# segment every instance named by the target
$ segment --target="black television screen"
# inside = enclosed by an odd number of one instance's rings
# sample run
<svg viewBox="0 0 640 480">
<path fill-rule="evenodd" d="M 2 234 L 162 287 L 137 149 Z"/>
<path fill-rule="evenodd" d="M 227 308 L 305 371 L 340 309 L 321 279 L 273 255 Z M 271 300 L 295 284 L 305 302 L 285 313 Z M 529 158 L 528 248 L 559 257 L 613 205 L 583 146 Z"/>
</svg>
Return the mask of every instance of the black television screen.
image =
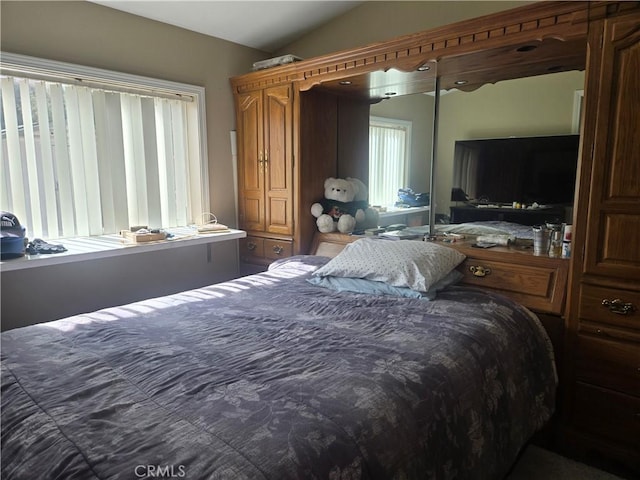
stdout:
<svg viewBox="0 0 640 480">
<path fill-rule="evenodd" d="M 459 140 L 455 142 L 453 187 L 462 188 L 469 198 L 482 203 L 509 203 L 518 202 L 529 205 L 534 202 L 545 205 L 572 205 L 575 187 L 579 141 L 579 135 L 558 135 L 554 136 L 518 137 L 471 140 Z"/>
</svg>

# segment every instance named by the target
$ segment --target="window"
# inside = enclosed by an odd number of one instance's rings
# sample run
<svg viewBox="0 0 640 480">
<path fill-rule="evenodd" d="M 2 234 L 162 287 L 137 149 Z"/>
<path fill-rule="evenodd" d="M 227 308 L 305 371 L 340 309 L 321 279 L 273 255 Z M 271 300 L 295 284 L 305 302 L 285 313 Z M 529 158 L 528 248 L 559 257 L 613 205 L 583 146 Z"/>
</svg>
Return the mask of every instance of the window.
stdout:
<svg viewBox="0 0 640 480">
<path fill-rule="evenodd" d="M 396 202 L 398 190 L 407 185 L 408 160 L 410 152 L 411 122 L 400 120 L 371 116 L 370 121 L 369 150 L 369 203 L 373 205 L 389 206 Z"/>
<path fill-rule="evenodd" d="M 0 207 L 15 214 L 26 228 L 29 238 L 51 238 L 102 235 L 116 233 L 133 225 L 147 225 L 153 228 L 184 226 L 197 221 L 208 208 L 208 185 L 203 88 L 57 62 L 3 53 L 1 63 L 1 160 L 3 174 L 0 186 Z"/>
</svg>

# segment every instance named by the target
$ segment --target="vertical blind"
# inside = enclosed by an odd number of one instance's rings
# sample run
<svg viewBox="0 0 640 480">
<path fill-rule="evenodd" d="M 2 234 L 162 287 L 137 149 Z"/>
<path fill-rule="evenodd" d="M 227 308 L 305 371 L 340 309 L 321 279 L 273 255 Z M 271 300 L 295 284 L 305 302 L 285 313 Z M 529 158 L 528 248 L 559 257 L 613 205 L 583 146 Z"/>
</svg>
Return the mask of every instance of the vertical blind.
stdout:
<svg viewBox="0 0 640 480">
<path fill-rule="evenodd" d="M 398 189 L 404 187 L 406 183 L 406 168 L 408 152 L 408 140 L 410 125 L 403 123 L 394 124 L 386 122 L 382 122 L 372 119 L 370 123 L 369 148 L 369 204 L 386 206 L 393 205 L 397 199 Z"/>
<path fill-rule="evenodd" d="M 133 225 L 148 225 L 154 228 L 183 226 L 193 222 L 207 209 L 203 205 L 198 106 L 196 102 L 35 79 L 1 76 L 1 109 L 2 147 L 0 151 L 3 176 L 0 200 L 2 209 L 13 212 L 26 228 L 29 237 L 52 238 L 97 235 L 116 233 Z"/>
</svg>

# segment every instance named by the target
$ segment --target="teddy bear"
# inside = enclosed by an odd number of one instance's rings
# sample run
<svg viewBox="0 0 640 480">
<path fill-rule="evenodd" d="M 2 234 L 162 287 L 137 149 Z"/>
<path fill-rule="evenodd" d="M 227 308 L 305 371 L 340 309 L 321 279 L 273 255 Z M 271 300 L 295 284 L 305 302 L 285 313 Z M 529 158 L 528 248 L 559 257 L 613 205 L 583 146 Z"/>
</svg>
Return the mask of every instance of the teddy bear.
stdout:
<svg viewBox="0 0 640 480">
<path fill-rule="evenodd" d="M 356 226 L 356 230 L 363 230 L 369 228 L 374 228 L 378 227 L 379 217 L 379 211 L 370 207 L 368 203 L 368 189 L 366 185 L 360 180 L 356 178 L 348 177 L 346 179 L 357 185 L 357 192 L 354 198 L 354 201 L 362 201 L 367 202 L 367 206 L 364 210 L 365 217 L 363 221 L 357 221 Z"/>
<path fill-rule="evenodd" d="M 324 185 L 325 190 L 323 199 L 311 205 L 311 213 L 317 219 L 316 224 L 320 232 L 327 233 L 338 231 L 342 233 L 350 233 L 357 229 L 364 228 L 368 222 L 375 221 L 377 227 L 377 212 L 370 208 L 366 199 L 368 192 L 366 186 L 360 180 L 348 177 L 344 179 L 331 177 L 325 180 Z"/>
</svg>

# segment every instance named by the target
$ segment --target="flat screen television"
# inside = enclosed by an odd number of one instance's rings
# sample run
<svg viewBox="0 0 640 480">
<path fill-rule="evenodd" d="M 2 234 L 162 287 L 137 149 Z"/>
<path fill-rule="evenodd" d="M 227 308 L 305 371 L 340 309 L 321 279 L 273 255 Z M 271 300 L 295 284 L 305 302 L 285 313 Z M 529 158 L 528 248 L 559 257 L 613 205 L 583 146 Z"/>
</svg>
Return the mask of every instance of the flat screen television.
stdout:
<svg viewBox="0 0 640 480">
<path fill-rule="evenodd" d="M 481 203 L 511 204 L 517 202 L 528 205 L 534 202 L 543 205 L 572 205 L 575 187 L 579 141 L 579 135 L 556 135 L 552 136 L 516 137 L 470 140 L 459 140 L 455 142 L 453 187 L 461 188 L 469 198 Z"/>
</svg>

